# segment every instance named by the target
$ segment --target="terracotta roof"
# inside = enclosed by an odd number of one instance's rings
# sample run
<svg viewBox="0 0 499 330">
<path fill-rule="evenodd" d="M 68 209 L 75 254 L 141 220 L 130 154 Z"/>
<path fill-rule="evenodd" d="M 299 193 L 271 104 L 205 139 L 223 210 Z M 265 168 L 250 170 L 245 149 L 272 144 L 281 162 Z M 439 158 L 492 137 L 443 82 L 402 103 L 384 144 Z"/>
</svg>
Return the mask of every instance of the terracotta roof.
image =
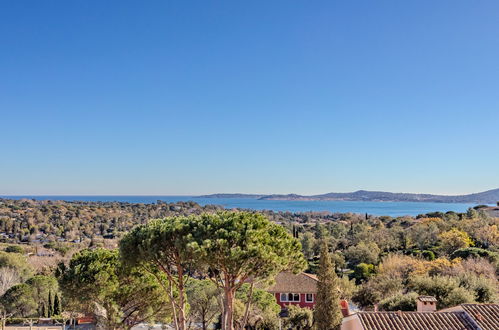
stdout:
<svg viewBox="0 0 499 330">
<path fill-rule="evenodd" d="M 433 296 L 419 296 L 417 299 L 422 302 L 437 302 L 437 299 Z"/>
<path fill-rule="evenodd" d="M 462 304 L 461 306 L 466 313 L 479 325 L 481 329 L 486 330 L 499 330 L 499 304 Z"/>
<path fill-rule="evenodd" d="M 281 272 L 276 276 L 275 280 L 275 284 L 270 288 L 266 291 L 273 293 L 317 293 L 317 277 L 314 275 L 305 273 L 295 274 L 288 272 Z"/>
<path fill-rule="evenodd" d="M 417 312 L 361 312 L 357 313 L 364 330 L 423 330 L 453 330 L 478 329 L 472 321 L 468 318 L 464 312 L 421 313 Z"/>
</svg>

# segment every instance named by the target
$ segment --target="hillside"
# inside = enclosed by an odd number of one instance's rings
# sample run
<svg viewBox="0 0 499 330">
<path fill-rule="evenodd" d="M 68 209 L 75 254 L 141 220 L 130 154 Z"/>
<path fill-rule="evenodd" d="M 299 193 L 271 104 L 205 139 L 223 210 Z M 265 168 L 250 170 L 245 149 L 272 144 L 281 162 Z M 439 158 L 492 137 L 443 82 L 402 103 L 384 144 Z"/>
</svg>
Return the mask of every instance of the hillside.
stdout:
<svg viewBox="0 0 499 330">
<path fill-rule="evenodd" d="M 488 204 L 496 204 L 499 200 L 499 188 L 493 190 L 465 195 L 438 195 L 426 194 L 398 193 L 360 190 L 355 192 L 347 193 L 329 193 L 317 195 L 309 195 L 311 196 L 293 194 L 279 195 L 280 194 L 262 195 L 226 194 L 222 194 L 206 195 L 201 197 L 208 198 L 257 198 L 263 200 L 306 200 L 310 201 L 317 200 L 332 200 L 355 201 L 374 201 L 397 202 L 424 202 L 447 203 L 465 203 Z"/>
</svg>

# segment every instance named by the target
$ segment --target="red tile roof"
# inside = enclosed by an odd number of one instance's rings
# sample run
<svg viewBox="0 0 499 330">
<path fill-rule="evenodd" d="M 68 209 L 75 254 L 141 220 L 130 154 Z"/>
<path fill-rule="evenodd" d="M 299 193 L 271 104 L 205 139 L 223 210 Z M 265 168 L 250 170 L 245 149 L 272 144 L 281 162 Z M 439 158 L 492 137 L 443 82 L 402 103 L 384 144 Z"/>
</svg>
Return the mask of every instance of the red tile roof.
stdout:
<svg viewBox="0 0 499 330">
<path fill-rule="evenodd" d="M 479 325 L 481 329 L 486 330 L 499 330 L 499 304 L 462 304 L 461 306 L 466 313 Z"/>
<path fill-rule="evenodd" d="M 361 312 L 357 313 L 364 330 L 424 330 L 450 330 L 479 329 L 468 317 L 464 312 L 446 312 L 436 313 L 404 312 Z"/>
<path fill-rule="evenodd" d="M 288 272 L 282 272 L 277 275 L 275 279 L 275 283 L 272 287 L 267 290 L 272 293 L 317 293 L 317 277 L 314 275 L 305 273 L 295 274 Z"/>
</svg>

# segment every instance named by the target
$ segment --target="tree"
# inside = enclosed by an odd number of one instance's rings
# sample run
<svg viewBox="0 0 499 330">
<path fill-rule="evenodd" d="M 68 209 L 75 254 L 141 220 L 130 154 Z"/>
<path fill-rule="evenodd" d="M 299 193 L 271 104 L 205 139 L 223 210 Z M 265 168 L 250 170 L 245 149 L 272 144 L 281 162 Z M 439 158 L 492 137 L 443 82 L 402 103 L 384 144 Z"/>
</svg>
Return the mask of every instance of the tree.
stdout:
<svg viewBox="0 0 499 330">
<path fill-rule="evenodd" d="M 455 251 L 459 249 L 467 248 L 474 245 L 473 242 L 467 233 L 458 229 L 454 228 L 438 235 L 439 242 L 439 246 L 442 251 L 447 254 L 451 254 Z"/>
<path fill-rule="evenodd" d="M 60 282 L 63 293 L 77 305 L 81 311 L 93 313 L 96 317 L 99 323 L 104 325 L 107 329 L 122 328 L 129 328 L 136 324 L 146 321 L 165 321 L 169 315 L 169 311 L 165 307 L 166 301 L 162 290 L 152 275 L 134 268 L 126 268 L 121 265 L 117 250 L 94 249 L 81 251 L 71 259 L 69 265 L 62 273 Z"/>
<path fill-rule="evenodd" d="M 406 294 L 400 293 L 389 297 L 381 301 L 379 305 L 380 310 L 385 311 L 399 311 L 397 310 L 406 311 L 412 311 L 416 310 L 417 306 L 416 300 L 419 295 L 414 292 L 410 292 Z"/>
<path fill-rule="evenodd" d="M 288 316 L 285 321 L 286 326 L 291 329 L 304 330 L 311 330 L 313 327 L 314 318 L 314 314 L 311 309 L 307 308 L 302 308 L 298 306 L 294 305 L 290 305 L 288 308 Z"/>
<path fill-rule="evenodd" d="M 33 270 L 27 261 L 26 257 L 20 254 L 16 253 L 9 253 L 0 251 L 0 269 L 5 267 L 13 269 L 16 271 L 21 281 L 24 281 L 29 278 L 33 274 Z"/>
<path fill-rule="evenodd" d="M 361 241 L 360 243 L 347 249 L 345 252 L 345 256 L 348 262 L 352 267 L 360 263 L 373 264 L 377 264 L 380 252 L 381 252 L 379 248 L 376 243 L 371 242 L 367 243 Z"/>
<path fill-rule="evenodd" d="M 357 285 L 364 281 L 366 280 L 374 274 L 375 270 L 375 266 L 371 264 L 360 263 L 354 267 L 354 271 L 352 275 L 352 276 L 356 281 Z"/>
<path fill-rule="evenodd" d="M 270 293 L 264 290 L 258 288 L 254 288 L 254 286 L 246 283 L 239 288 L 236 293 L 236 301 L 240 302 L 244 308 L 240 315 L 236 315 L 234 318 L 239 329 L 243 329 L 247 326 L 252 328 L 256 328 L 265 324 L 268 326 L 272 325 L 276 325 L 277 317 L 281 309 L 277 303 L 275 297 Z"/>
<path fill-rule="evenodd" d="M 195 322 L 200 323 L 203 330 L 209 329 L 208 327 L 220 313 L 222 305 L 219 299 L 220 295 L 220 291 L 215 284 L 208 280 L 201 280 L 191 279 L 187 284 L 187 298 L 189 305 L 189 316 L 190 322 Z"/>
<path fill-rule="evenodd" d="M 301 271 L 306 265 L 299 241 L 288 234 L 282 226 L 273 223 L 261 214 L 245 212 L 221 212 L 214 214 L 201 214 L 197 228 L 194 234 L 196 239 L 195 247 L 203 273 L 209 277 L 224 292 L 224 303 L 222 329 L 233 330 L 234 297 L 237 290 L 247 281 L 251 279 L 254 283 L 268 280 L 283 270 Z"/>
<path fill-rule="evenodd" d="M 8 267 L 4 267 L 0 268 L 0 297 L 11 287 L 16 284 L 20 283 L 20 278 L 16 270 L 12 268 Z"/>
<path fill-rule="evenodd" d="M 53 314 L 55 316 L 60 316 L 61 314 L 61 308 L 60 304 L 59 295 L 56 293 L 54 297 Z"/>
<path fill-rule="evenodd" d="M 1 301 L 7 313 L 11 313 L 15 316 L 25 317 L 32 316 L 36 312 L 37 304 L 33 297 L 30 285 L 24 284 L 18 284 L 10 288 L 2 297 Z"/>
<path fill-rule="evenodd" d="M 33 298 L 36 302 L 38 304 L 39 316 L 44 317 L 52 317 L 52 292 L 58 292 L 59 288 L 58 284 L 57 279 L 52 276 L 38 275 L 32 277 L 24 282 L 30 286 Z M 47 307 L 46 312 L 42 314 L 41 310 L 42 306 Z"/>
<path fill-rule="evenodd" d="M 142 225 L 135 228 L 120 241 L 120 254 L 125 263 L 129 265 L 142 268 L 155 276 L 164 289 L 169 299 L 174 315 L 174 321 L 177 329 L 184 330 L 186 326 L 186 315 L 185 282 L 187 272 L 193 263 L 193 249 L 189 246 L 194 242 L 192 233 L 196 231 L 197 219 L 192 217 L 174 217 L 155 220 L 146 225 Z M 168 281 L 164 282 L 157 275 L 158 270 L 164 274 Z"/>
<path fill-rule="evenodd" d="M 324 242 L 321 248 L 317 288 L 316 304 L 314 312 L 314 316 L 315 324 L 318 330 L 328 330 L 339 329 L 342 320 L 342 316 L 339 304 L 340 296 L 339 287 L 339 283 L 328 249 L 327 244 Z"/>
<path fill-rule="evenodd" d="M 430 277 L 426 276 L 419 276 L 412 279 L 409 284 L 409 288 L 421 295 L 426 295 L 435 296 L 438 302 L 438 308 L 443 308 L 455 306 L 464 303 L 470 303 L 474 302 L 474 294 L 460 285 L 459 281 L 457 278 L 446 276 L 434 276 Z"/>
<path fill-rule="evenodd" d="M 53 292 L 49 291 L 48 300 L 48 304 L 47 317 L 52 317 L 53 313 L 53 306 L 52 297 L 52 293 Z"/>
</svg>

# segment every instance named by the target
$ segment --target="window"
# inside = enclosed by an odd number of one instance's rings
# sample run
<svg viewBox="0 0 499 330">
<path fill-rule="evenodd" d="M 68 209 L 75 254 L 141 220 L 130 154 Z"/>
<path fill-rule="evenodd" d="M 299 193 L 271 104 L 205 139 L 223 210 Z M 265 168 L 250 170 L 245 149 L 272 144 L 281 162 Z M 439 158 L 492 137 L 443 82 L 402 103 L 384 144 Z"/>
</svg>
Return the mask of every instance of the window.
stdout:
<svg viewBox="0 0 499 330">
<path fill-rule="evenodd" d="M 280 293 L 280 302 L 300 302 L 300 294 L 296 293 Z"/>
<path fill-rule="evenodd" d="M 287 293 L 287 300 L 285 301 L 290 302 L 300 302 L 300 295 L 296 293 Z"/>
<path fill-rule="evenodd" d="M 313 294 L 307 293 L 306 296 L 306 302 L 313 302 L 314 300 Z"/>
</svg>

